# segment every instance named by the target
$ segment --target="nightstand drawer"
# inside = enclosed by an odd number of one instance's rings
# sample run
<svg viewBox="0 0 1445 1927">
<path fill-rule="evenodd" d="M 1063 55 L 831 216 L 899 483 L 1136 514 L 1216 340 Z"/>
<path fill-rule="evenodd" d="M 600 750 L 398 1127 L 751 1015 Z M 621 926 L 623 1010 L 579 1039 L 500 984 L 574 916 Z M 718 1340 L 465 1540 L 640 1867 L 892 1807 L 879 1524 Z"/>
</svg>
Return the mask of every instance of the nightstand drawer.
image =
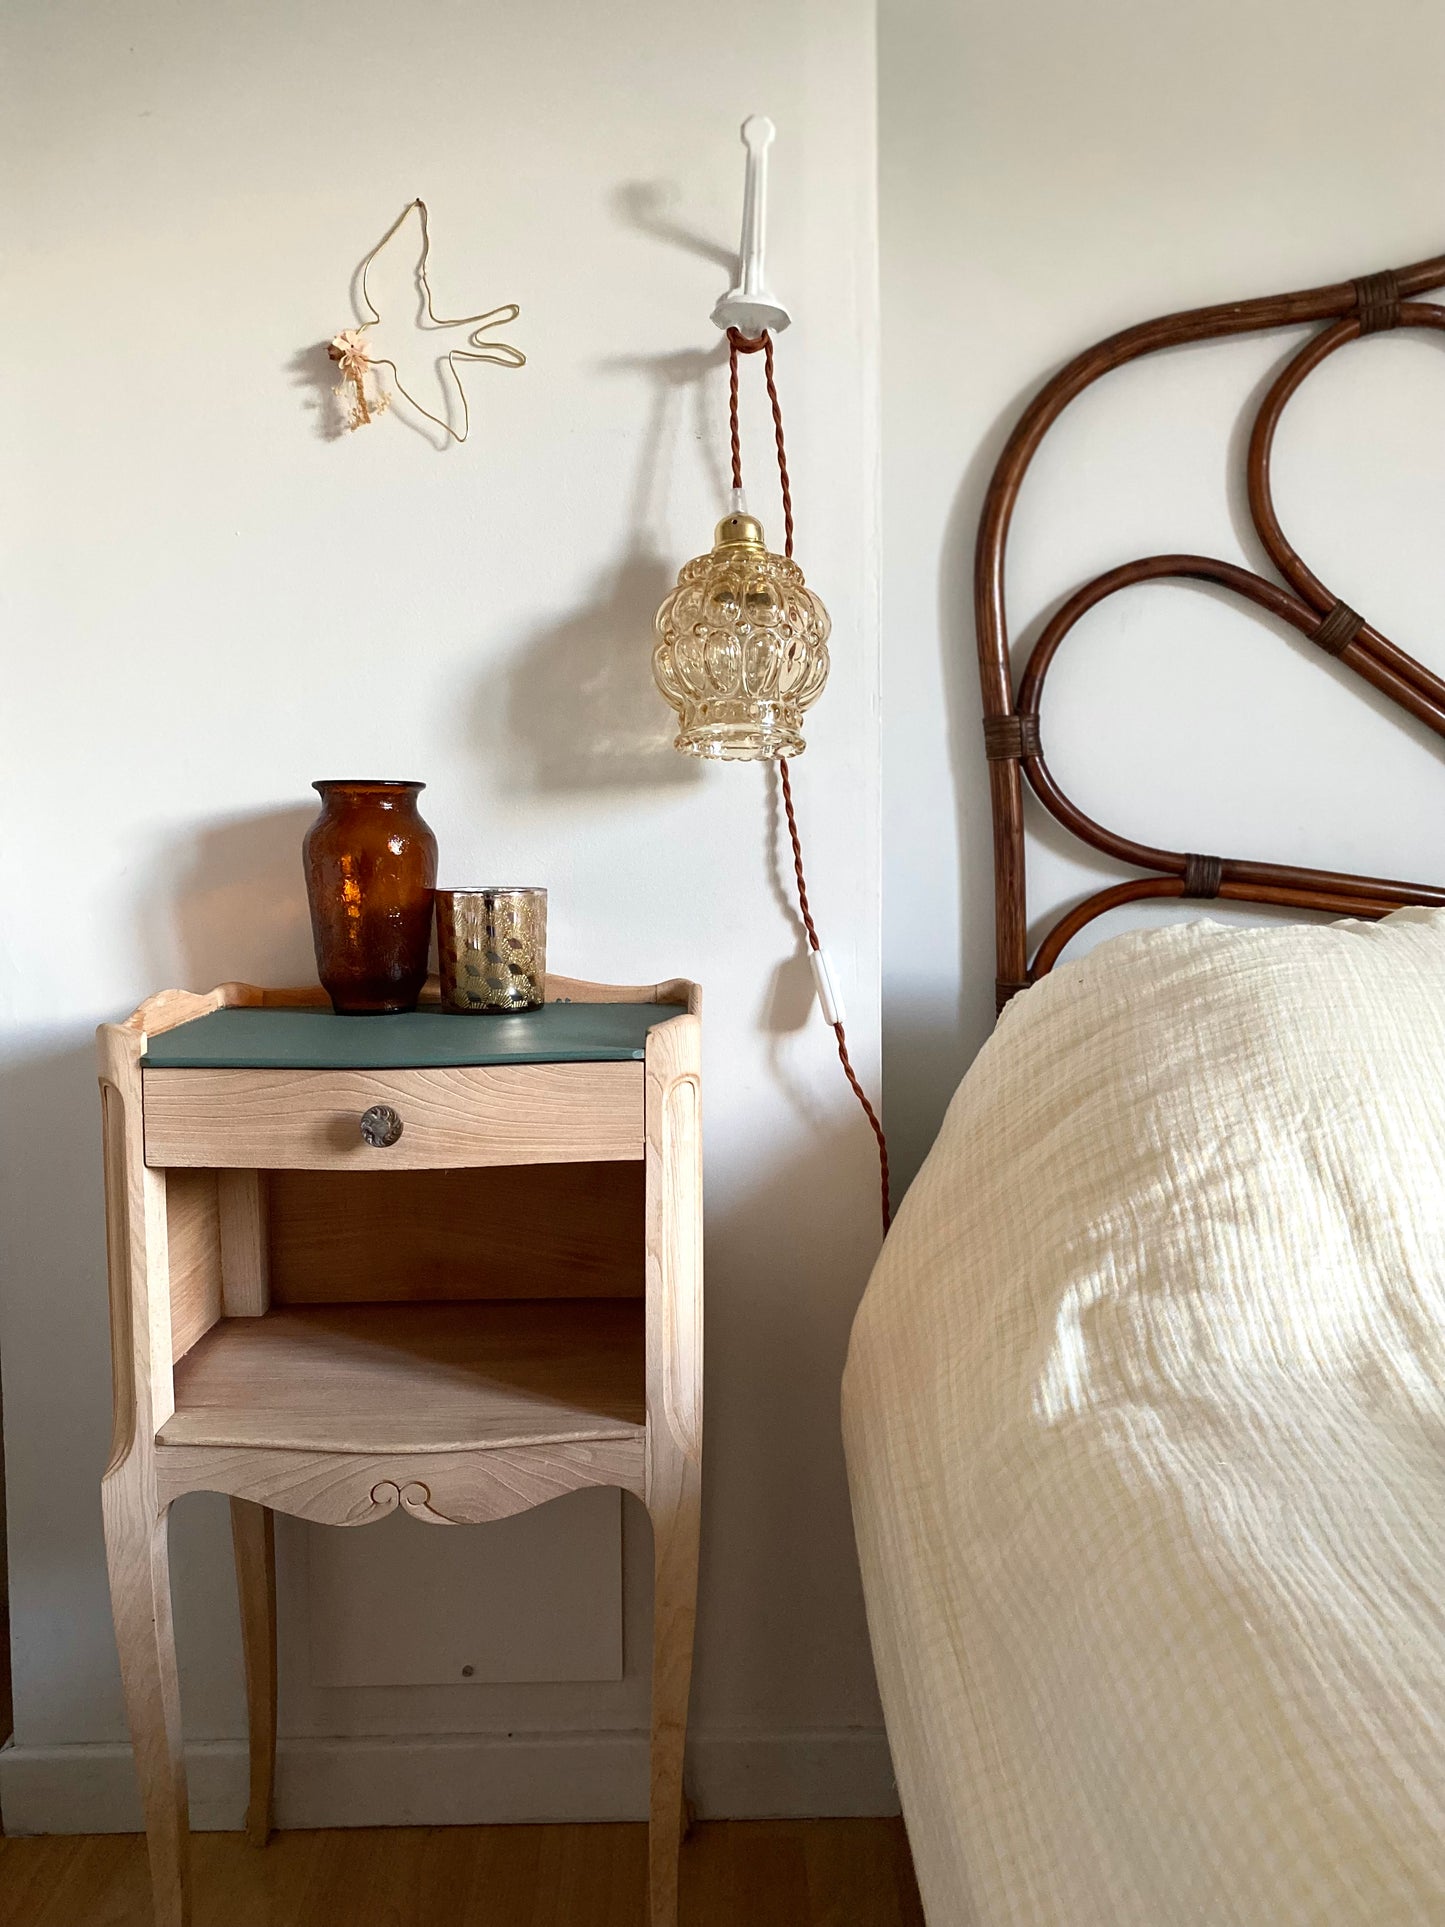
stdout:
<svg viewBox="0 0 1445 1927">
<path fill-rule="evenodd" d="M 396 1170 L 643 1158 L 644 1138 L 642 1062 L 606 1062 L 389 1070 L 156 1069 L 143 1072 L 145 1159 L 150 1166 L 261 1169 Z"/>
</svg>

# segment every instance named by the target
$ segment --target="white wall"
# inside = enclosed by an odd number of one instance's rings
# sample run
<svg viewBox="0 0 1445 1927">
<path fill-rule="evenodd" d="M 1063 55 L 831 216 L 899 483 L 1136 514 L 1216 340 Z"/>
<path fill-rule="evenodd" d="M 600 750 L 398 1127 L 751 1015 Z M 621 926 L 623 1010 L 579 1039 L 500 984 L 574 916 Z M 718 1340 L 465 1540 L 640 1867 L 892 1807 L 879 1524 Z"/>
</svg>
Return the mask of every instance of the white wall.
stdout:
<svg viewBox="0 0 1445 1927">
<path fill-rule="evenodd" d="M 1345 278 L 1445 250 L 1445 119 L 1439 111 L 1445 13 L 1412 0 L 1211 0 L 1207 6 L 1056 0 L 883 0 L 880 9 L 880 202 L 884 331 L 884 902 L 887 1118 L 904 1178 L 923 1157 L 953 1087 L 992 1022 L 991 854 L 970 598 L 972 542 L 988 473 L 1025 399 L 1063 360 L 1119 327 L 1174 309 Z M 1437 880 L 1444 876 L 1439 745 L 1289 633 L 1199 589 L 1159 586 L 1129 592 L 1079 626 L 1051 675 L 1043 711 L 1050 764 L 1081 804 L 1106 823 L 1174 847 Z M 1105 378 L 1053 430 L 1020 498 L 1008 576 L 1015 636 L 1031 641 L 1038 619 L 1067 589 L 1116 562 L 1165 549 L 1200 550 L 1262 567 L 1237 480 L 1247 406 L 1301 338 L 1288 332 L 1158 357 Z M 1292 402 L 1276 451 L 1277 499 L 1286 530 L 1337 592 L 1439 670 L 1440 532 L 1445 504 L 1445 373 L 1439 335 L 1379 336 L 1344 351 Z M 1063 904 L 1118 876 L 1051 825 L 1031 848 L 1031 906 L 1038 935 Z"/>
<path fill-rule="evenodd" d="M 724 376 L 708 311 L 728 278 L 741 189 L 738 123 L 753 108 L 775 116 L 773 263 L 799 320 L 779 352 L 804 565 L 834 612 L 834 674 L 797 776 L 816 906 L 844 977 L 860 1069 L 878 1076 L 874 18 L 864 0 L 738 0 L 733 6 L 500 4 L 173 6 L 156 0 L 19 0 L 7 10 L 6 568 L 8 834 L 5 839 L 7 1255 L 0 1335 L 7 1428 L 18 1741 L 3 1770 L 10 1825 L 125 1824 L 135 1813 L 105 1591 L 97 1490 L 110 1424 L 93 1030 L 160 986 L 306 979 L 311 968 L 298 854 L 317 775 L 419 775 L 447 881 L 528 876 L 551 885 L 553 966 L 620 982 L 689 973 L 705 984 L 709 1322 L 706 1530 L 695 1705 L 699 1797 L 713 1811 L 880 1809 L 890 1791 L 855 1573 L 835 1415 L 849 1318 L 876 1248 L 871 1140 L 839 1075 L 827 1030 L 804 1022 L 806 971 L 772 850 L 765 772 L 684 765 L 648 676 L 652 610 L 724 505 Z M 500 1813 L 640 1810 L 646 1527 L 630 1530 L 627 1679 L 614 1686 L 314 1689 L 288 1613 L 282 1717 L 298 1767 L 282 1776 L 282 1818 L 468 1818 Z M 471 372 L 472 441 L 440 452 L 396 417 L 339 441 L 323 431 L 332 370 L 317 344 L 354 319 L 347 283 L 363 252 L 415 192 L 432 204 L 434 290 L 443 313 L 517 299 L 526 370 Z M 174 1531 L 186 1703 L 200 1818 L 235 1824 L 241 1803 L 239 1662 L 222 1501 L 183 1503 Z M 770 508 L 763 416 L 749 402 L 754 493 Z M 288 1599 L 304 1579 L 300 1527 L 285 1534 Z M 389 272 L 405 311 L 405 256 Z"/>
</svg>

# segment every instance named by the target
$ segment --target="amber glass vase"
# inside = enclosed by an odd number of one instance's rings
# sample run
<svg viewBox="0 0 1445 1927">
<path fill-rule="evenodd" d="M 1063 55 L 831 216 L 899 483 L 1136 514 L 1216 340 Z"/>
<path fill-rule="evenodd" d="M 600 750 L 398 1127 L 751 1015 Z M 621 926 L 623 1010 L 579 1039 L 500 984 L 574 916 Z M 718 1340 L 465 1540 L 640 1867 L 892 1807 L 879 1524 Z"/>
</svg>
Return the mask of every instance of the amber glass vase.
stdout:
<svg viewBox="0 0 1445 1927">
<path fill-rule="evenodd" d="M 319 978 L 339 1014 L 379 1014 L 411 1010 L 416 1004 L 426 978 L 437 863 L 437 841 L 417 809 L 422 782 L 326 780 L 312 785 L 322 796 L 322 811 L 304 839 L 303 857 Z"/>
</svg>

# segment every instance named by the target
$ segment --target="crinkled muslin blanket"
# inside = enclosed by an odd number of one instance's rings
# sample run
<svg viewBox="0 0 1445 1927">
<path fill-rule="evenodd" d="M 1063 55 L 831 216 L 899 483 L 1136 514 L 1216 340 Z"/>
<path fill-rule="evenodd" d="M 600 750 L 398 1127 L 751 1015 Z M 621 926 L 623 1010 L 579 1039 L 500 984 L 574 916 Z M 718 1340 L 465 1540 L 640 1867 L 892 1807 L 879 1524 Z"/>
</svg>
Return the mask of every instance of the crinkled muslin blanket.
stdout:
<svg viewBox="0 0 1445 1927">
<path fill-rule="evenodd" d="M 935 1147 L 904 1203 L 858 1312 L 844 1384 L 844 1421 L 855 1521 L 888 1731 L 930 1927 L 1144 1927 L 1445 1922 L 1445 912 L 1403 911 L 1381 923 L 1242 930 L 1201 922 L 1119 937 L 1016 998 L 956 1094 Z"/>
</svg>

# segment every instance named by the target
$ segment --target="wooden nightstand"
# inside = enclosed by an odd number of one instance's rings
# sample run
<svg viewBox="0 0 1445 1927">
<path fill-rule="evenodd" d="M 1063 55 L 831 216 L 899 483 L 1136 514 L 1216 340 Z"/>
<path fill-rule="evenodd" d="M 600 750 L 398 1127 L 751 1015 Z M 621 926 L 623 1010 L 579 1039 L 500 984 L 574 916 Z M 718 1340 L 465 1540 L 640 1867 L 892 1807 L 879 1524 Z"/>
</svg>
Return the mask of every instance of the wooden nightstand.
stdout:
<svg viewBox="0 0 1445 1927">
<path fill-rule="evenodd" d="M 400 1508 L 431 1524 L 470 1524 L 503 1517 L 584 1485 L 618 1486 L 641 1496 L 653 1521 L 655 1560 L 650 1831 L 651 1927 L 676 1923 L 683 1759 L 696 1595 L 702 1418 L 702 1241 L 699 990 L 688 982 L 621 988 L 551 978 L 543 1011 L 508 1017 L 443 1015 L 432 991 L 415 1014 L 338 1019 L 321 993 L 227 985 L 205 996 L 166 991 L 100 1034 L 115 1420 L 103 1505 L 114 1618 L 146 1819 L 158 1927 L 189 1921 L 187 1797 L 169 1591 L 167 1508 L 186 1491 L 230 1494 L 251 1722 L 249 1836 L 262 1845 L 270 1832 L 276 1732 L 274 1510 L 329 1524 L 361 1524 Z"/>
</svg>

